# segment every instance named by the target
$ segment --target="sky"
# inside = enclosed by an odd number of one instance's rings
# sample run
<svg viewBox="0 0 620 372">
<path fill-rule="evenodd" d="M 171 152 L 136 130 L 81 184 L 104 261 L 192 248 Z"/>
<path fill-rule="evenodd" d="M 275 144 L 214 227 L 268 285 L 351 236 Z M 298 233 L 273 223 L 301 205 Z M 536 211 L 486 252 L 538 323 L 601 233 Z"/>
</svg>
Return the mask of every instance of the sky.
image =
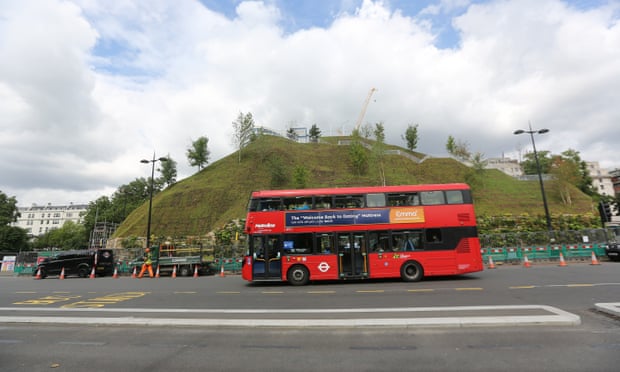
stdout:
<svg viewBox="0 0 620 372">
<path fill-rule="evenodd" d="M 252 113 L 257 125 L 280 131 L 317 124 L 323 135 L 351 134 L 371 89 L 375 87 L 362 124 L 384 123 L 387 144 L 406 146 L 402 136 L 409 125 L 418 125 L 418 151 L 436 157 L 447 156 L 445 145 L 449 135 L 487 158 L 510 157 L 517 160 L 533 147 L 529 135 L 513 135 L 516 129 L 549 129 L 548 133 L 534 136 L 537 150 L 558 154 L 569 149 L 577 150 L 585 161 L 598 161 L 603 168 L 620 169 L 620 0 L 296 0 L 239 1 L 233 0 L 0 0 L 0 191 L 17 199 L 19 207 L 48 204 L 89 203 L 140 177 L 150 178 L 151 166 L 139 161 L 168 155 L 177 162 L 179 181 L 198 171 L 189 165 L 186 154 L 193 141 L 206 135 L 212 163 L 235 152 L 232 123 L 240 113 Z"/>
</svg>

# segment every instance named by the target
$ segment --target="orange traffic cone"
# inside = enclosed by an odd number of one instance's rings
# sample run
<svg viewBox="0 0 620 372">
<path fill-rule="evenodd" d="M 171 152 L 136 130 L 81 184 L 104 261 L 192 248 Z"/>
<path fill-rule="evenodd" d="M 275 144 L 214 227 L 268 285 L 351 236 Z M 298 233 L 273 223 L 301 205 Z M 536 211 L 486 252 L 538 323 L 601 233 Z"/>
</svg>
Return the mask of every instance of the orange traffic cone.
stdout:
<svg viewBox="0 0 620 372">
<path fill-rule="evenodd" d="M 562 267 L 563 267 L 567 266 L 566 262 L 565 262 L 563 254 L 560 251 L 560 262 L 559 266 Z"/>
<path fill-rule="evenodd" d="M 488 265 L 488 269 L 495 269 L 496 267 L 491 256 L 489 256 Z"/>
<path fill-rule="evenodd" d="M 600 263 L 597 258 L 594 252 L 594 250 L 591 255 L 591 265 L 600 265 Z"/>
<path fill-rule="evenodd" d="M 93 266 L 90 276 L 90 279 L 95 279 L 95 267 Z"/>
<path fill-rule="evenodd" d="M 156 270 L 156 272 L 155 277 L 158 278 L 160 278 L 160 268 L 159 263 Z"/>
<path fill-rule="evenodd" d="M 41 270 L 40 268 L 39 268 L 36 273 L 35 279 L 38 279 L 36 280 L 42 279 Z"/>
<path fill-rule="evenodd" d="M 531 267 L 531 265 L 529 261 L 527 256 L 524 256 L 524 261 L 523 265 L 526 269 L 527 268 Z"/>
<path fill-rule="evenodd" d="M 59 279 L 65 279 L 65 271 L 64 267 L 62 267 L 60 275 L 59 274 Z"/>
<path fill-rule="evenodd" d="M 130 277 L 134 278 L 137 278 L 137 267 L 134 266 L 133 273 L 132 271 L 132 276 Z"/>
<path fill-rule="evenodd" d="M 173 278 L 176 278 L 177 276 L 177 272 L 176 265 L 175 266 L 174 264 L 172 273 L 171 277 Z"/>
<path fill-rule="evenodd" d="M 224 277 L 225 276 L 223 264 L 222 263 L 220 273 L 220 277 Z"/>
<path fill-rule="evenodd" d="M 114 279 L 118 279 L 119 277 L 118 273 L 118 269 L 115 267 L 114 271 L 113 276 Z"/>
<path fill-rule="evenodd" d="M 198 265 L 195 265 L 194 273 L 193 276 L 194 278 L 198 278 L 199 277 L 198 272 Z"/>
</svg>

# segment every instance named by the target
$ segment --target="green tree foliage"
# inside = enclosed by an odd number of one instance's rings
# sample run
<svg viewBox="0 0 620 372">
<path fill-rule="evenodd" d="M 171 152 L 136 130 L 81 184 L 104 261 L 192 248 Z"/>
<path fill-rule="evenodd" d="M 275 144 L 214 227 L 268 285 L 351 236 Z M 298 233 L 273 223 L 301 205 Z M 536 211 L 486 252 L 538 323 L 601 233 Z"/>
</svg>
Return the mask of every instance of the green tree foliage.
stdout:
<svg viewBox="0 0 620 372">
<path fill-rule="evenodd" d="M 538 173 L 535 156 L 533 152 L 524 154 L 524 159 L 521 164 L 524 174 L 529 175 L 537 175 Z M 550 173 L 552 164 L 552 159 L 551 155 L 549 151 L 537 151 L 538 158 L 540 165 L 542 174 L 546 174 Z"/>
<path fill-rule="evenodd" d="M 586 194 L 593 195 L 595 192 L 592 185 L 592 178 L 588 170 L 586 162 L 581 159 L 578 151 L 571 149 L 569 149 L 561 153 L 561 158 L 567 161 L 572 162 L 575 166 L 578 177 L 577 181 L 574 185 Z"/>
<path fill-rule="evenodd" d="M 300 189 L 308 187 L 307 186 L 307 181 L 309 176 L 309 172 L 307 168 L 302 165 L 299 165 L 295 167 L 293 175 L 293 180 L 296 188 Z"/>
<path fill-rule="evenodd" d="M 18 227 L 10 226 L 11 223 L 16 222 L 20 215 L 20 214 L 17 208 L 17 200 L 13 197 L 9 197 L 0 190 L 0 250 L 5 251 L 17 252 L 18 251 L 28 249 L 27 238 L 27 231 Z"/>
<path fill-rule="evenodd" d="M 368 153 L 362 142 L 362 140 L 359 131 L 360 130 L 354 129 L 351 138 L 351 142 L 349 148 L 349 156 L 353 173 L 357 175 L 364 175 L 368 172 L 369 158 Z"/>
<path fill-rule="evenodd" d="M 484 158 L 484 154 L 477 152 L 470 158 L 472 165 L 471 170 L 465 177 L 467 182 L 472 188 L 476 189 L 484 185 L 484 174 L 486 166 L 488 162 Z"/>
<path fill-rule="evenodd" d="M 290 127 L 287 131 L 286 134 L 287 138 L 292 139 L 290 140 L 296 141 L 297 139 L 297 135 L 294 129 L 295 128 Z"/>
<path fill-rule="evenodd" d="M 0 251 L 11 252 L 17 252 L 31 249 L 30 248 L 28 242 L 28 235 L 26 230 L 18 227 L 12 226 L 0 226 Z"/>
<path fill-rule="evenodd" d="M 569 149 L 558 155 L 554 155 L 547 151 L 537 151 L 538 158 L 542 174 L 552 174 L 555 178 L 558 191 L 564 204 L 571 205 L 571 185 L 576 187 L 584 193 L 588 195 L 596 194 L 592 187 L 592 178 L 589 174 L 586 162 L 581 159 L 578 151 Z M 520 163 L 525 174 L 530 175 L 534 175 L 538 174 L 535 157 L 533 152 L 524 155 L 524 160 Z"/>
<path fill-rule="evenodd" d="M 447 151 L 453 156 L 461 160 L 469 160 L 471 156 L 469 149 L 469 143 L 461 141 L 457 141 L 450 135 L 447 140 L 446 147 Z"/>
<path fill-rule="evenodd" d="M 17 221 L 20 216 L 20 214 L 17 208 L 17 200 L 13 197 L 9 197 L 0 190 L 0 226 L 5 226 Z"/>
<path fill-rule="evenodd" d="M 318 142 L 318 141 L 321 136 L 321 132 L 317 125 L 315 124 L 313 124 L 309 132 L 309 137 L 311 142 Z"/>
<path fill-rule="evenodd" d="M 451 134 L 450 136 L 449 134 L 446 145 L 446 150 L 447 150 L 449 154 L 454 155 L 456 148 L 456 143 L 454 138 Z"/>
<path fill-rule="evenodd" d="M 166 156 L 167 161 L 160 162 L 160 166 L 158 170 L 161 174 L 161 178 L 160 182 L 165 185 L 169 186 L 176 183 L 177 171 L 177 162 L 171 158 L 169 153 L 167 157 Z"/>
<path fill-rule="evenodd" d="M 359 135 L 365 139 L 370 139 L 373 134 L 374 131 L 372 125 L 368 123 L 363 125 L 359 128 Z"/>
<path fill-rule="evenodd" d="M 586 163 L 582 161 L 577 151 L 570 149 L 565 151 L 560 155 L 552 156 L 552 160 L 550 173 L 555 177 L 555 184 L 559 193 L 563 203 L 567 205 L 572 205 L 572 198 L 573 186 L 578 188 L 583 192 L 589 195 L 593 195 L 594 191 L 592 187 L 592 179 L 588 172 Z"/>
<path fill-rule="evenodd" d="M 375 141 L 372 146 L 372 157 L 373 161 L 376 165 L 379 176 L 381 185 L 386 185 L 385 168 L 385 154 L 386 148 L 385 139 L 385 135 L 383 121 L 375 124 L 374 134 L 375 138 Z"/>
<path fill-rule="evenodd" d="M 187 157 L 190 165 L 198 167 L 198 172 L 207 165 L 209 160 L 210 155 L 210 151 L 208 149 L 208 143 L 209 139 L 205 136 L 200 136 L 197 140 L 192 142 L 192 146 L 187 150 Z"/>
<path fill-rule="evenodd" d="M 228 245 L 232 244 L 243 236 L 244 233 L 243 230 L 245 223 L 245 219 L 238 219 L 229 221 L 226 225 L 219 229 L 214 232 L 216 244 L 221 245 Z"/>
<path fill-rule="evenodd" d="M 241 150 L 250 143 L 253 137 L 254 133 L 254 129 L 255 125 L 253 117 L 251 113 L 244 114 L 240 112 L 236 120 L 232 122 L 233 128 L 233 144 L 238 150 L 238 158 L 239 164 L 241 161 Z"/>
<path fill-rule="evenodd" d="M 406 146 L 409 150 L 414 151 L 417 147 L 418 139 L 418 129 L 419 125 L 417 124 L 413 124 L 415 125 L 409 124 L 406 131 L 402 138 L 406 142 Z M 454 142 L 454 139 L 452 139 L 452 142 Z"/>
<path fill-rule="evenodd" d="M 77 224 L 72 221 L 68 221 L 60 228 L 51 230 L 44 234 L 37 237 L 33 244 L 35 248 L 45 248 L 50 247 L 59 248 L 63 250 L 82 249 L 86 249 L 88 246 L 88 239 L 85 239 L 85 226 L 81 224 Z"/>
<path fill-rule="evenodd" d="M 91 201 L 83 218 L 83 223 L 85 227 L 85 239 L 88 240 L 89 236 L 95 225 L 95 222 L 103 222 L 120 223 L 135 209 L 149 199 L 150 177 L 149 180 L 143 178 L 138 178 L 128 184 L 120 186 L 111 197 L 103 196 L 92 202 Z M 161 191 L 163 187 L 163 182 L 157 178 L 153 184 L 153 191 L 154 195 Z"/>
</svg>

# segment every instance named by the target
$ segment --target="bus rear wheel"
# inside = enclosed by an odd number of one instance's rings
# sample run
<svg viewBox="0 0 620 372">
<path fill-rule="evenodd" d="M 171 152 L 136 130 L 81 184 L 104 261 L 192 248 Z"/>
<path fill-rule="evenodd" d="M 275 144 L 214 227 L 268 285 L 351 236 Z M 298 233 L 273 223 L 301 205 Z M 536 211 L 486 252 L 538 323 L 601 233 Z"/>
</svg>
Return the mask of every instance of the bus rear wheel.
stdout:
<svg viewBox="0 0 620 372">
<path fill-rule="evenodd" d="M 309 281 L 309 271 L 305 266 L 301 265 L 295 265 L 288 270 L 287 277 L 288 280 L 291 285 L 300 286 L 306 285 Z"/>
<path fill-rule="evenodd" d="M 408 261 L 402 265 L 401 270 L 401 277 L 403 281 L 408 282 L 416 282 L 421 280 L 423 276 L 423 269 L 421 265 L 415 261 Z"/>
</svg>

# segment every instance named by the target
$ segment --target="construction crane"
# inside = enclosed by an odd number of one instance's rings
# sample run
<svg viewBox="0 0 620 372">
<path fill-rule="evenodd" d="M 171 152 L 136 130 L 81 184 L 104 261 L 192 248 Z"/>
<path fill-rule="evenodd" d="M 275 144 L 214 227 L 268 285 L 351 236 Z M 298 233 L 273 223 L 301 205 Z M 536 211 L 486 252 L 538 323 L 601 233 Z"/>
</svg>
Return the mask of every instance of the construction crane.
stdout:
<svg viewBox="0 0 620 372">
<path fill-rule="evenodd" d="M 362 107 L 362 109 L 358 118 L 355 126 L 355 130 L 359 130 L 360 127 L 364 117 L 370 100 L 372 95 L 377 89 L 373 87 L 374 88 L 371 88 L 365 101 Z"/>
</svg>

